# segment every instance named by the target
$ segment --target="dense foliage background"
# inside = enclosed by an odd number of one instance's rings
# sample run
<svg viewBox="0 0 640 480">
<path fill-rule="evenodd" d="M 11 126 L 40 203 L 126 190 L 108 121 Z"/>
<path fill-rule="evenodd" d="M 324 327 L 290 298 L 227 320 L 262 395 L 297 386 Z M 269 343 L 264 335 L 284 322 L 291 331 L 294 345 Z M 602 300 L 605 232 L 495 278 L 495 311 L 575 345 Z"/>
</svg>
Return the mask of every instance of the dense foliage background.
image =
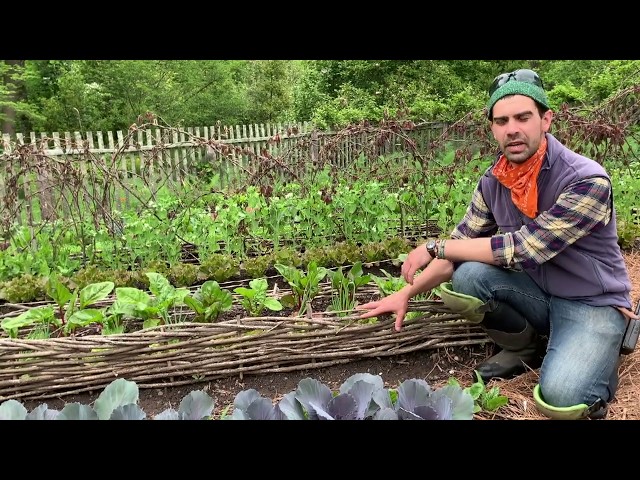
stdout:
<svg viewBox="0 0 640 480">
<path fill-rule="evenodd" d="M 312 121 L 319 129 L 338 128 L 362 120 L 377 121 L 400 112 L 414 121 L 455 121 L 470 111 L 483 108 L 487 99 L 486 89 L 497 74 L 519 68 L 534 68 L 543 78 L 553 107 L 557 110 L 565 103 L 569 106 L 596 106 L 621 90 L 639 82 L 640 60 L 324 60 L 5 60 L 0 63 L 0 121 L 3 133 L 39 131 L 104 131 L 126 129 L 146 112 L 153 112 L 169 125 L 180 126 L 228 125 L 254 123 Z"/>
</svg>

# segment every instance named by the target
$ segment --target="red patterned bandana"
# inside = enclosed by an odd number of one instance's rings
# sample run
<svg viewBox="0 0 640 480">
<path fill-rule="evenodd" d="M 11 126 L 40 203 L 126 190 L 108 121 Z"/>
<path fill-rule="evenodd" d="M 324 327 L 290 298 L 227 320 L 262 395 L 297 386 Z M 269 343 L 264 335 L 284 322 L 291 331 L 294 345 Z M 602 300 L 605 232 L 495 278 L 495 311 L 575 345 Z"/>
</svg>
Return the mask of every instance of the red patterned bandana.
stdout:
<svg viewBox="0 0 640 480">
<path fill-rule="evenodd" d="M 545 136 L 542 141 L 538 150 L 527 160 L 520 164 L 511 164 L 503 154 L 494 167 L 492 171 L 499 182 L 511 191 L 512 199 L 517 208 L 530 218 L 535 218 L 537 215 L 538 193 L 537 186 L 537 180 L 547 148 L 547 141 Z"/>
</svg>

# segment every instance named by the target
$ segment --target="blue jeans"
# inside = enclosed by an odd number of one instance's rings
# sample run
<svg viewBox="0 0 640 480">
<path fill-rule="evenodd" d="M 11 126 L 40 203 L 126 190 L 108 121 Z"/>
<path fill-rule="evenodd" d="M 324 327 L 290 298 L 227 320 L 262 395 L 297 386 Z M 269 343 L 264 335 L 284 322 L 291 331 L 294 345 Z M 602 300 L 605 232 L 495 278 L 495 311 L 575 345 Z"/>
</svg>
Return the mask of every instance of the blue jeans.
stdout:
<svg viewBox="0 0 640 480">
<path fill-rule="evenodd" d="M 502 303 L 508 304 L 525 318 L 541 335 L 549 337 L 546 354 L 540 369 L 539 383 L 543 398 L 549 404 L 556 407 L 568 407 L 583 403 L 590 406 L 600 399 L 609 402 L 615 393 L 621 346 L 626 326 L 626 317 L 614 307 L 595 307 L 579 302 L 549 295 L 538 287 L 536 283 L 524 272 L 513 271 L 478 262 L 463 262 L 455 271 L 452 278 L 452 286 L 455 291 L 476 297 L 484 301 L 485 312 L 492 312 Z"/>
</svg>

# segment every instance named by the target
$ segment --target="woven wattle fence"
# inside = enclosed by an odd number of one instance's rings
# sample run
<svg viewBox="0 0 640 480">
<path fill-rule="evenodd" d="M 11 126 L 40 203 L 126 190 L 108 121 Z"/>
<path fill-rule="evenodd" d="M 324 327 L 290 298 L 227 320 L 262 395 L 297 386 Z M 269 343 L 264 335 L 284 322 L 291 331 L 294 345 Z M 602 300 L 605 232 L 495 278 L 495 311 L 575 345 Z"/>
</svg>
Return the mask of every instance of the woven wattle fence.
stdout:
<svg viewBox="0 0 640 480">
<path fill-rule="evenodd" d="M 484 343 L 490 341 L 481 328 L 452 313 L 439 301 L 410 302 L 409 312 L 420 312 L 412 318 L 406 319 L 401 333 L 393 329 L 394 320 L 389 315 L 370 322 L 358 318 L 356 313 L 343 317 L 325 312 L 306 317 L 247 317 L 213 323 L 182 322 L 116 335 L 92 335 L 43 339 L 20 339 L 0 338 L 0 400 L 47 398 L 103 389 L 115 379 L 121 377 L 135 382 L 141 389 L 185 385 L 226 377 L 320 368 L 372 357 L 392 356 L 422 350 Z"/>
</svg>

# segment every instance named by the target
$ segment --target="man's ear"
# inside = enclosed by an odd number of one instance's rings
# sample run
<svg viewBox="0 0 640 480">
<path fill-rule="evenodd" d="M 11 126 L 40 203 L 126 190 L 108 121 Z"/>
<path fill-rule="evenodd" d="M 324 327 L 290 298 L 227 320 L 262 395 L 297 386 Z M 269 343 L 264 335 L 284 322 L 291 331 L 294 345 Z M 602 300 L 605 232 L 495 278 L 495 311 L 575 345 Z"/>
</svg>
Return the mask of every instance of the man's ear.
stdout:
<svg viewBox="0 0 640 480">
<path fill-rule="evenodd" d="M 542 121 L 543 132 L 548 132 L 550 128 L 553 118 L 553 111 L 551 110 L 548 110 L 543 114 Z"/>
</svg>

